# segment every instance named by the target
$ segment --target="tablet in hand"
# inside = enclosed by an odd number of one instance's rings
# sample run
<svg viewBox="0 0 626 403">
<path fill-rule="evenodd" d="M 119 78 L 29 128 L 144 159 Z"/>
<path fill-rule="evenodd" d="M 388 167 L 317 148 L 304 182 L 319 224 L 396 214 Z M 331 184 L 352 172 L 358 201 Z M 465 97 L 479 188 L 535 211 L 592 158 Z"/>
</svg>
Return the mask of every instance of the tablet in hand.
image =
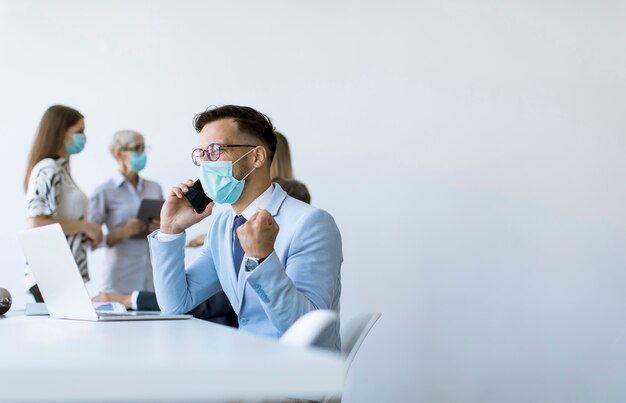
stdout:
<svg viewBox="0 0 626 403">
<path fill-rule="evenodd" d="M 164 200 L 160 199 L 142 199 L 137 215 L 137 218 L 141 220 L 145 223 L 146 227 L 146 231 L 142 233 L 133 236 L 133 238 L 143 238 L 149 234 L 148 229 L 150 223 L 154 220 L 159 220 L 161 210 Z"/>
</svg>

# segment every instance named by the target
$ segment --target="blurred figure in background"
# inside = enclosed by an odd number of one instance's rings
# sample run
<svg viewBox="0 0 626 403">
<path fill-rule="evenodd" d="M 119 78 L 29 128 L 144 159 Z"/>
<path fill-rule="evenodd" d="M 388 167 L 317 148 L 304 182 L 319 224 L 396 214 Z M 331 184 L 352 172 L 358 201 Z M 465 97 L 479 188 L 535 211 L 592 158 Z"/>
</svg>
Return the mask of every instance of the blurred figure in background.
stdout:
<svg viewBox="0 0 626 403">
<path fill-rule="evenodd" d="M 89 280 L 86 248 L 89 243 L 93 248 L 102 241 L 101 225 L 88 221 L 87 217 L 88 203 L 87 197 L 75 183 L 70 172 L 70 156 L 82 152 L 86 142 L 84 116 L 75 109 L 61 105 L 54 105 L 47 109 L 41 120 L 30 151 L 24 183 L 26 194 L 26 205 L 27 225 L 32 228 L 57 223 L 61 225 L 84 282 Z M 27 289 L 34 297 L 36 302 L 44 302 L 28 264 L 25 270 L 25 284 Z"/>
<path fill-rule="evenodd" d="M 284 179 L 279 177 L 273 178 L 273 182 L 278 184 L 288 195 L 305 203 L 310 204 L 311 202 L 311 197 L 307 187 L 301 182 L 295 179 Z"/>
<path fill-rule="evenodd" d="M 294 179 L 289 144 L 285 136 L 276 130 L 277 146 L 276 151 L 270 167 L 270 178 Z"/>
<path fill-rule="evenodd" d="M 145 236 L 136 237 L 147 231 L 151 232 L 158 229 L 158 220 L 153 221 L 148 228 L 142 220 L 136 218 L 142 199 L 163 199 L 163 193 L 160 184 L 143 178 L 138 174 L 146 167 L 147 157 L 144 137 L 138 131 L 122 130 L 115 133 L 108 149 L 117 163 L 117 170 L 112 178 L 97 187 L 90 199 L 89 208 L 89 221 L 106 225 L 108 233 L 105 238 L 107 247 L 103 285 L 103 291 L 117 293 L 130 293 L 134 290 L 142 290 L 153 291 L 152 270 L 150 262 L 148 244 Z"/>
</svg>

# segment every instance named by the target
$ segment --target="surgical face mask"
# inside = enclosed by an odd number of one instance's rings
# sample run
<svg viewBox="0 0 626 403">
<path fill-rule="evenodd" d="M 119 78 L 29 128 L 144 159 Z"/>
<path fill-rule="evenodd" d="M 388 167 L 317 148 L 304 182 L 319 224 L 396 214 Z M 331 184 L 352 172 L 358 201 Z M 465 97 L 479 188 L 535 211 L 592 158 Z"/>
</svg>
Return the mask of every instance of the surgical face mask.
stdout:
<svg viewBox="0 0 626 403">
<path fill-rule="evenodd" d="M 240 180 L 236 179 L 232 174 L 232 169 L 233 165 L 255 150 L 252 149 L 234 162 L 230 161 L 203 161 L 200 166 L 200 181 L 204 190 L 205 194 L 215 202 L 221 204 L 234 204 L 239 198 L 243 191 L 245 183 L 245 178 L 251 174 L 255 167 Z"/>
<path fill-rule="evenodd" d="M 147 156 L 145 152 L 137 153 L 139 152 L 132 152 L 131 157 L 129 163 L 129 167 L 133 172 L 137 173 L 144 169 L 146 165 L 147 160 Z"/>
<path fill-rule="evenodd" d="M 80 153 L 84 149 L 86 142 L 86 137 L 84 133 L 73 133 L 73 139 L 71 144 L 65 144 L 65 149 L 68 155 Z"/>
</svg>

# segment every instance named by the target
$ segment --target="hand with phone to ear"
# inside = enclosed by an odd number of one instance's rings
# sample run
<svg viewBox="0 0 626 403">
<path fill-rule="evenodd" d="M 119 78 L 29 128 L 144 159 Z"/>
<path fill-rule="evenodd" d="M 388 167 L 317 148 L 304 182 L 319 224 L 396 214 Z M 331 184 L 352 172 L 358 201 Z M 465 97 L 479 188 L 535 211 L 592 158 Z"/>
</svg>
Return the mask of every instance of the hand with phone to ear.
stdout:
<svg viewBox="0 0 626 403">
<path fill-rule="evenodd" d="M 188 228 L 201 221 L 205 218 L 211 215 L 214 203 L 210 202 L 201 213 L 196 212 L 184 194 L 194 185 L 194 180 L 188 180 L 173 187 L 166 199 L 161 210 L 160 225 L 160 231 L 165 234 L 178 234 L 183 232 Z"/>
</svg>

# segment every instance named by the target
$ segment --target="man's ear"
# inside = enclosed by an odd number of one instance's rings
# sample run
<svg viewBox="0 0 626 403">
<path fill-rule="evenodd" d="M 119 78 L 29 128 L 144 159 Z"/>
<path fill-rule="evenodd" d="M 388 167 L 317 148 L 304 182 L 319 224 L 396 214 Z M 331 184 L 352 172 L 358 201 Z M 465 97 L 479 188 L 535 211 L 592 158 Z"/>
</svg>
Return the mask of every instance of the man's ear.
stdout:
<svg viewBox="0 0 626 403">
<path fill-rule="evenodd" d="M 253 164 L 255 168 L 259 168 L 262 167 L 267 160 L 267 152 L 266 148 L 262 146 L 258 146 L 255 150 L 254 153 L 254 159 Z"/>
</svg>

